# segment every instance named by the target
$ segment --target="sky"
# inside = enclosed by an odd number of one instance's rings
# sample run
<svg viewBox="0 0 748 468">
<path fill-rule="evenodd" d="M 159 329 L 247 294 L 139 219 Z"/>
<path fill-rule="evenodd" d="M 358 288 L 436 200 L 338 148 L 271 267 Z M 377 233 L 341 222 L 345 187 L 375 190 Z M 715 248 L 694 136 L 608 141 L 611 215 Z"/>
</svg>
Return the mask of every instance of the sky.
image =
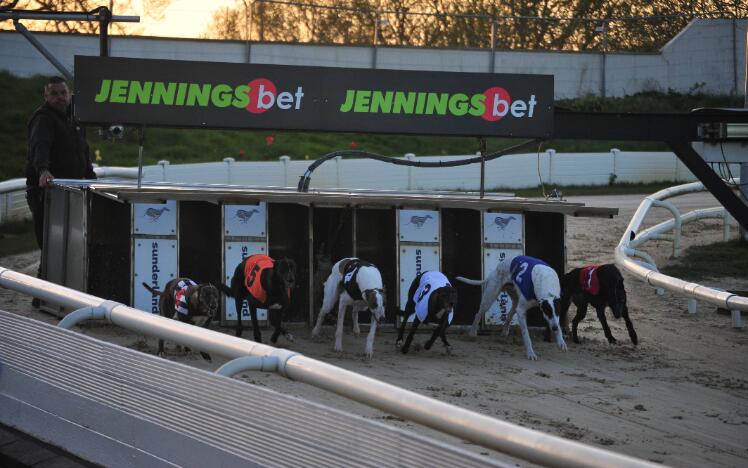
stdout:
<svg viewBox="0 0 748 468">
<path fill-rule="evenodd" d="M 163 19 L 158 20 L 146 15 L 142 0 L 132 0 L 133 12 L 118 12 L 116 0 L 113 7 L 114 14 L 128 15 L 135 14 L 141 17 L 140 24 L 136 23 L 142 30 L 141 35 L 169 37 L 184 37 L 193 38 L 198 37 L 203 33 L 210 22 L 214 11 L 221 7 L 227 6 L 232 7 L 236 4 L 236 0 L 173 0 L 164 12 Z"/>
</svg>

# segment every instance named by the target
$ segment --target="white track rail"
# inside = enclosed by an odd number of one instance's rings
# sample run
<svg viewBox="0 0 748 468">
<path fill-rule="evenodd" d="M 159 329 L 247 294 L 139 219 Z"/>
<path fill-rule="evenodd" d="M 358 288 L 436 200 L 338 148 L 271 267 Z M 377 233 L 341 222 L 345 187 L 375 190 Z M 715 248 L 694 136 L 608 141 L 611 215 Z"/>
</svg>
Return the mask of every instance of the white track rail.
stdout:
<svg viewBox="0 0 748 468">
<path fill-rule="evenodd" d="M 425 426 L 542 466 L 574 467 L 644 467 L 661 466 L 645 461 L 525 428 L 452 405 L 289 351 L 170 320 L 123 305 L 0 267 L 0 286 L 37 297 L 45 301 L 80 310 L 77 314 L 103 318 L 116 325 L 133 331 L 161 338 L 213 354 L 233 359 L 248 356 L 277 358 L 277 372 L 290 379 L 306 383 Z"/>
<path fill-rule="evenodd" d="M 706 190 L 701 182 L 695 182 L 661 190 L 645 198 L 634 214 L 615 250 L 615 260 L 617 265 L 653 287 L 688 296 L 691 300 L 689 311 L 693 313 L 696 309 L 696 299 L 732 311 L 733 327 L 742 328 L 741 311 L 748 311 L 748 298 L 724 291 L 677 279 L 658 272 L 654 261 L 650 256 L 636 248 L 648 240 L 655 239 L 672 240 L 674 257 L 680 255 L 680 231 L 683 224 L 700 219 L 709 218 L 721 218 L 725 220 L 725 241 L 729 236 L 729 215 L 724 208 L 719 207 L 697 210 L 681 215 L 675 206 L 664 200 L 677 196 Z M 643 230 L 639 231 L 651 208 L 660 206 L 673 212 L 674 218 Z M 636 261 L 633 257 L 639 257 L 645 261 Z"/>
</svg>

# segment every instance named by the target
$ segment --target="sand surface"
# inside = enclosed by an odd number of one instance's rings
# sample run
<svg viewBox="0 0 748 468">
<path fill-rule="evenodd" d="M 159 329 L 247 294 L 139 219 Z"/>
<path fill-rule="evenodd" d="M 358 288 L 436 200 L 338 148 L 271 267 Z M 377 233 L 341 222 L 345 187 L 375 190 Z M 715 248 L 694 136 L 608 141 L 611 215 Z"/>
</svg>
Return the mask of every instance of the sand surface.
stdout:
<svg viewBox="0 0 748 468">
<path fill-rule="evenodd" d="M 472 340 L 450 329 L 454 355 L 446 355 L 439 341 L 430 351 L 420 350 L 404 356 L 394 351 L 395 336 L 390 326 L 377 336 L 373 361 L 363 360 L 364 336 L 355 337 L 347 324 L 343 354 L 332 351 L 334 329 L 328 325 L 316 339 L 306 327 L 294 327 L 297 342 L 290 344 L 280 339 L 280 344 L 305 355 L 487 415 L 566 438 L 672 466 L 748 466 L 748 330 L 732 329 L 730 316 L 717 314 L 713 306 L 700 304 L 697 314 L 688 315 L 686 299 L 668 294 L 659 297 L 654 290 L 626 276 L 630 314 L 639 336 L 639 347 L 631 344 L 622 321 L 608 319 L 618 344 L 609 346 L 593 310 L 579 326 L 582 344 L 570 343 L 565 354 L 535 335 L 532 341 L 540 359 L 534 362 L 526 359 L 519 334 L 515 331 L 506 339 L 496 333 Z M 568 267 L 613 261 L 613 249 L 643 196 L 572 198 L 594 206 L 619 207 L 621 215 L 613 219 L 568 218 Z M 495 453 L 325 392 L 272 374 L 256 372 L 239 376 L 248 382 L 357 413 L 370 418 L 448 440 L 488 457 L 500 457 Z M 156 341 L 106 324 L 88 323 L 78 329 L 84 333 L 146 352 L 155 352 Z M 685 246 L 722 240 L 722 221 L 711 220 L 689 224 L 684 233 Z M 30 308 L 30 298 L 0 288 L 0 308 L 56 324 L 57 318 Z M 203 361 L 197 353 L 184 354 L 168 343 L 168 358 L 208 370 L 216 369 L 224 360 Z M 1 266 L 34 275 L 38 252 L 0 259 Z M 700 194 L 677 198 L 675 204 L 684 211 L 718 205 L 710 195 Z M 670 243 L 661 242 L 644 246 L 663 266 L 672 252 Z M 703 283 L 728 289 L 748 289 L 747 281 L 704 279 Z M 648 220 L 648 226 L 665 219 L 669 213 L 658 209 Z M 414 341 L 423 343 L 428 335 L 419 334 Z"/>
</svg>

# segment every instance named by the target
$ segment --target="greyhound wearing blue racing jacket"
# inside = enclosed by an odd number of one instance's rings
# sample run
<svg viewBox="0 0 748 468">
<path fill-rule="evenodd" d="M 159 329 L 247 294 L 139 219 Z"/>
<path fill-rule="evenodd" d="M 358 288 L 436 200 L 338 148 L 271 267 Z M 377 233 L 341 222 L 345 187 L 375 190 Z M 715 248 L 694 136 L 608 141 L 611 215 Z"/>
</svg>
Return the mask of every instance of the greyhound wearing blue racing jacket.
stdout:
<svg viewBox="0 0 748 468">
<path fill-rule="evenodd" d="M 561 291 L 559 278 L 556 272 L 542 260 L 528 256 L 517 256 L 510 262 L 502 262 L 483 281 L 473 280 L 458 276 L 456 280 L 473 285 L 485 285 L 479 310 L 474 319 L 470 334 L 474 336 L 481 318 L 497 299 L 500 292 L 508 286 L 508 290 L 513 295 L 512 308 L 509 313 L 503 333 L 506 337 L 509 332 L 509 325 L 516 312 L 528 358 L 534 361 L 538 358 L 533 349 L 526 321 L 526 311 L 535 306 L 539 306 L 543 313 L 543 317 L 555 336 L 556 342 L 559 349 L 566 351 L 567 347 L 564 340 L 559 320 L 561 297 Z"/>
</svg>

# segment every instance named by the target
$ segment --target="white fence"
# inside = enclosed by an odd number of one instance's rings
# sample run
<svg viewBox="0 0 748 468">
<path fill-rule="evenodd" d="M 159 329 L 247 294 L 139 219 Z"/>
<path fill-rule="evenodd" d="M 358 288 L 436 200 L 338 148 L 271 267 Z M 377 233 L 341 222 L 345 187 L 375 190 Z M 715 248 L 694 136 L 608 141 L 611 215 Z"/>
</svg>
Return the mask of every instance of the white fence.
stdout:
<svg viewBox="0 0 748 468">
<path fill-rule="evenodd" d="M 696 179 L 672 152 L 624 152 L 614 149 L 606 153 L 557 153 L 553 148 L 539 153 L 509 155 L 486 163 L 486 185 L 488 189 L 518 189 L 538 186 L 542 182 L 546 185 L 606 185 L 614 177 L 617 183 L 633 183 L 663 181 L 692 181 Z M 351 159 L 338 157 L 320 166 L 311 175 L 311 188 L 341 188 L 415 190 L 480 190 L 480 164 L 446 168 L 418 168 L 395 165 L 369 159 Z M 292 160 L 287 156 L 281 156 L 278 161 L 258 162 L 237 162 L 232 158 L 225 158 L 222 163 L 207 163 L 171 165 L 166 161 L 144 168 L 144 181 L 190 182 L 295 187 L 300 177 L 314 160 Z M 465 159 L 476 155 L 438 156 L 416 156 L 409 154 L 403 158 L 430 161 Z M 739 170 L 736 164 L 732 170 Z"/>
<path fill-rule="evenodd" d="M 627 152 L 613 149 L 606 153 L 558 153 L 551 148 L 540 153 L 518 154 L 501 157 L 486 164 L 486 189 L 518 189 L 538 186 L 542 181 L 548 191 L 555 185 L 606 185 L 613 177 L 616 183 L 636 183 L 662 181 L 689 182 L 695 180 L 694 176 L 672 152 Z M 480 164 L 448 168 L 415 168 L 384 163 L 376 160 L 336 158 L 322 165 L 312 173 L 310 188 L 344 188 L 410 190 L 458 190 L 477 191 L 480 187 Z M 143 169 L 143 180 L 148 181 L 211 183 L 243 185 L 296 187 L 300 177 L 314 160 L 292 160 L 287 156 L 281 156 L 278 161 L 256 162 L 238 162 L 228 157 L 221 162 L 171 165 L 167 160 Z M 28 216 L 23 191 L 25 187 L 23 178 L 0 183 L 0 222 L 8 219 Z M 121 168 L 114 174 L 109 168 L 96 168 L 101 177 L 136 177 L 137 170 Z M 475 155 L 452 156 L 419 156 L 418 161 L 438 161 L 470 158 Z M 739 173 L 739 165 L 731 165 L 734 173 Z M 410 153 L 403 158 L 416 159 Z"/>
</svg>

